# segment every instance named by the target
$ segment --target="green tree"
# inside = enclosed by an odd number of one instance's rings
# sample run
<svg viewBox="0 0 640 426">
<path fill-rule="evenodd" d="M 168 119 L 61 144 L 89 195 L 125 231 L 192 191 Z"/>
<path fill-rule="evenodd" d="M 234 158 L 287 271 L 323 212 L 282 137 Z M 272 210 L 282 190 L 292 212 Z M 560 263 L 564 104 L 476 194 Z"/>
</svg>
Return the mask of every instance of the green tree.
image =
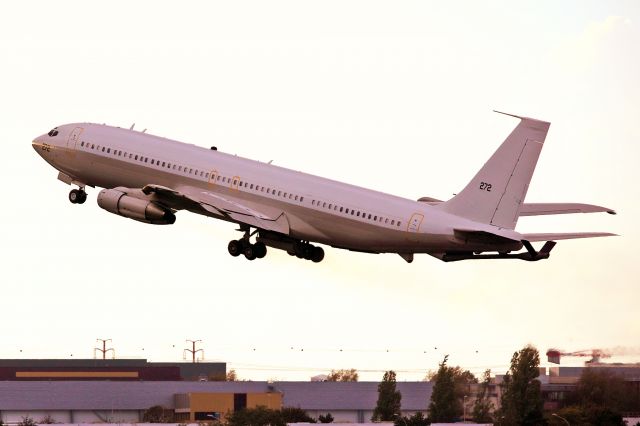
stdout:
<svg viewBox="0 0 640 426">
<path fill-rule="evenodd" d="M 293 407 L 286 407 L 279 410 L 269 409 L 263 406 L 259 406 L 255 408 L 247 408 L 232 412 L 226 419 L 228 426 L 285 426 L 289 423 L 296 423 L 300 422 L 313 423 L 317 422 L 312 418 L 302 409 Z"/>
<path fill-rule="evenodd" d="M 334 420 L 333 415 L 332 417 L 331 413 L 327 413 L 326 415 L 319 415 L 318 420 L 321 423 L 332 423 Z"/>
<path fill-rule="evenodd" d="M 501 401 L 501 408 L 498 416 L 501 420 L 500 424 L 529 426 L 537 426 L 545 423 L 543 415 L 543 404 L 540 381 L 536 379 L 539 375 L 539 354 L 536 348 L 529 345 L 513 355 L 510 368 L 504 378 Z"/>
<path fill-rule="evenodd" d="M 378 386 L 378 400 L 373 414 L 372 421 L 392 421 L 396 417 L 400 415 L 401 403 L 401 393 L 396 390 L 396 373 L 392 370 L 391 370 L 384 373 L 383 380 Z"/>
<path fill-rule="evenodd" d="M 425 417 L 422 412 L 418 412 L 410 417 L 404 416 L 406 417 L 397 417 L 394 423 L 394 426 L 429 426 L 431 423 L 428 418 Z"/>
<path fill-rule="evenodd" d="M 316 423 L 315 419 L 311 418 L 306 411 L 300 408 L 294 407 L 285 407 L 280 410 L 280 415 L 284 423 Z"/>
<path fill-rule="evenodd" d="M 331 371 L 326 380 L 330 382 L 358 382 L 358 374 L 356 369 L 340 369 L 338 370 L 331 370 Z"/>
<path fill-rule="evenodd" d="M 22 419 L 19 423 L 18 421 L 18 426 L 37 426 L 37 424 L 34 420 L 34 419 L 27 415 L 26 417 L 22 417 Z"/>
<path fill-rule="evenodd" d="M 483 375 L 483 380 L 478 387 L 478 389 L 472 412 L 473 421 L 477 423 L 492 423 L 493 419 L 492 412 L 494 408 L 490 398 L 491 372 L 488 368 Z"/>
<path fill-rule="evenodd" d="M 606 408 L 618 412 L 640 411 L 639 394 L 622 377 L 611 372 L 610 370 L 590 367 L 584 369 L 576 385 L 576 389 L 568 398 L 571 403 L 585 408 L 592 407 L 597 407 Z"/>
<path fill-rule="evenodd" d="M 144 412 L 143 417 L 143 422 L 150 423 L 169 423 L 173 422 L 174 413 L 173 410 L 167 409 L 159 405 L 157 405 L 149 408 Z"/>
<path fill-rule="evenodd" d="M 447 366 L 448 355 L 447 354 L 439 365 L 439 368 L 433 380 L 434 384 L 429 405 L 429 420 L 432 422 L 452 422 L 459 418 L 462 408 L 457 396 L 454 369 Z"/>
</svg>

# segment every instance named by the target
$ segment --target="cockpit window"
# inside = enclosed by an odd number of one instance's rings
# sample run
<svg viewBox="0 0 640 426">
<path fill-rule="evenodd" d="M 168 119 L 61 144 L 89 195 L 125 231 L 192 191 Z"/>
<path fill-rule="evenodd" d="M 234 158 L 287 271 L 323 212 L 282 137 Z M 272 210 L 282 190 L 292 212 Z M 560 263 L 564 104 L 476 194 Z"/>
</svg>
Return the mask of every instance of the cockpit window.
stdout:
<svg viewBox="0 0 640 426">
<path fill-rule="evenodd" d="M 57 127 L 53 129 L 49 132 L 48 131 L 48 136 L 53 137 L 58 135 L 58 132 Z"/>
</svg>

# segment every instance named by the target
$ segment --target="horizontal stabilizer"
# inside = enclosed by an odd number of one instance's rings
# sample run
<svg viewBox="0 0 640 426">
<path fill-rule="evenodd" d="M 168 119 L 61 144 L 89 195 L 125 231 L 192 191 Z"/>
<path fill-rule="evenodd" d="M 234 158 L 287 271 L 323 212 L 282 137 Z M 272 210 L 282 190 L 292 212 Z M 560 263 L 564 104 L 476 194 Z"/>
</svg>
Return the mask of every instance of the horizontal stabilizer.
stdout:
<svg viewBox="0 0 640 426">
<path fill-rule="evenodd" d="M 571 239 L 589 238 L 598 237 L 617 236 L 617 234 L 601 232 L 578 232 L 576 233 L 540 233 L 522 234 L 523 239 L 531 242 L 546 241 L 551 241 Z"/>
<path fill-rule="evenodd" d="M 524 203 L 520 209 L 519 216 L 557 215 L 560 214 L 586 213 L 605 212 L 611 214 L 617 214 L 614 210 L 604 207 L 595 205 L 578 203 Z"/>
</svg>

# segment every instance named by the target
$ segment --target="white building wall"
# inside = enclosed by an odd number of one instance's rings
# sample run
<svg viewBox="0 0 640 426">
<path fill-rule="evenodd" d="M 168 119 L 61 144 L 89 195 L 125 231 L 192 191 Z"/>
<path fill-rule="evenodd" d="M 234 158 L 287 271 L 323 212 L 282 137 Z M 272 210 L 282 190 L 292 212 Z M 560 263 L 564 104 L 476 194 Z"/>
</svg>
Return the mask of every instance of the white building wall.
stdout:
<svg viewBox="0 0 640 426">
<path fill-rule="evenodd" d="M 16 424 L 23 421 L 24 418 L 28 417 L 39 423 L 49 415 L 54 423 L 71 424 L 76 425 L 80 423 L 92 424 L 97 423 L 137 423 L 140 419 L 140 413 L 136 410 L 129 410 L 125 411 L 119 410 L 99 410 L 95 411 L 85 410 L 58 410 L 54 411 L 38 410 L 24 411 L 2 410 L 0 413 L 0 420 L 6 424 Z"/>
</svg>

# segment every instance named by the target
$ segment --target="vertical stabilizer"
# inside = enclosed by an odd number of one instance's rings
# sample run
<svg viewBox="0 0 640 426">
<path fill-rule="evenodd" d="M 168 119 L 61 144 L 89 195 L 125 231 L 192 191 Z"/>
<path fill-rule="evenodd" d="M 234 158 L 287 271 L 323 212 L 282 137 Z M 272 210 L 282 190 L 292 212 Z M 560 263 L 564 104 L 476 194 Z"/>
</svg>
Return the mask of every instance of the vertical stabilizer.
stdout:
<svg viewBox="0 0 640 426">
<path fill-rule="evenodd" d="M 551 123 L 534 119 L 512 115 L 521 121 L 465 188 L 458 194 L 438 207 L 447 212 L 479 222 L 502 228 L 514 229 L 518 219 L 521 206 L 524 201 L 535 167 L 549 128 Z"/>
</svg>

